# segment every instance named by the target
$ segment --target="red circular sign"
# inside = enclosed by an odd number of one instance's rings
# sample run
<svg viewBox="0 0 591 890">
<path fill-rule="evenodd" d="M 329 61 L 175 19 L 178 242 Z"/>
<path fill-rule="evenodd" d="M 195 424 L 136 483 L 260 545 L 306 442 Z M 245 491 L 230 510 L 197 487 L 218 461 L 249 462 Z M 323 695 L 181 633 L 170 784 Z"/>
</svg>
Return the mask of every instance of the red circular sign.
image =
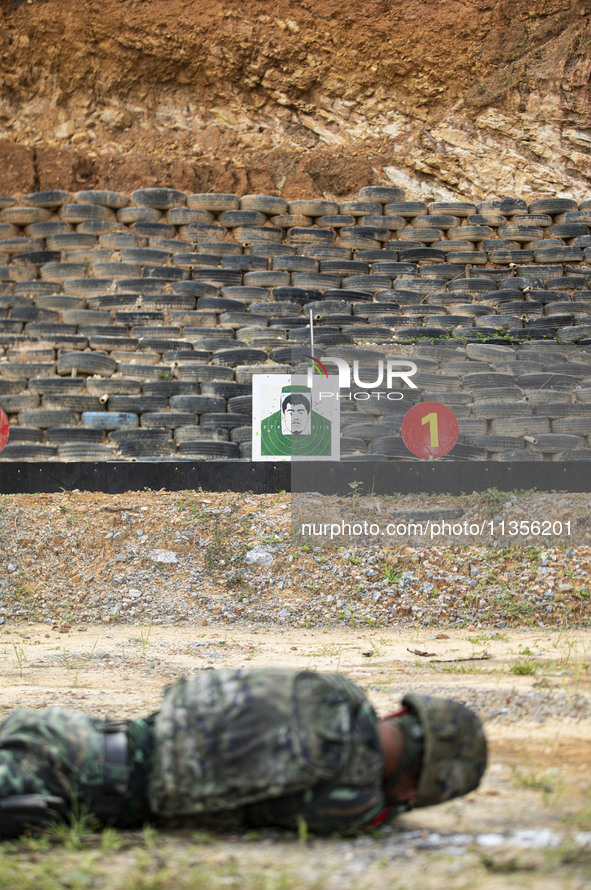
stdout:
<svg viewBox="0 0 591 890">
<path fill-rule="evenodd" d="M 421 458 L 428 459 L 434 459 L 443 456 L 451 450 L 457 441 L 459 432 L 458 423 L 454 413 L 445 405 L 431 401 L 417 404 L 406 413 L 402 422 L 401 434 L 406 447 L 414 454 Z"/>
<path fill-rule="evenodd" d="M 6 415 L 2 409 L 0 409 L 0 452 L 4 447 L 8 441 L 9 433 L 9 425 L 8 420 Z"/>
</svg>

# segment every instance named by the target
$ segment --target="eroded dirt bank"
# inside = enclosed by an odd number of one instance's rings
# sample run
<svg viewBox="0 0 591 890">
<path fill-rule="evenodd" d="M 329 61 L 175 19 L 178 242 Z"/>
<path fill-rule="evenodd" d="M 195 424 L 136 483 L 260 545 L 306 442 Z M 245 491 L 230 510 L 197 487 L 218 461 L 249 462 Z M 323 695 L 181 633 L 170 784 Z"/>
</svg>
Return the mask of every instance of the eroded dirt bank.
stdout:
<svg viewBox="0 0 591 890">
<path fill-rule="evenodd" d="M 57 188 L 76 189 L 104 187 L 126 190 L 141 186 L 166 185 L 192 191 L 281 192 L 285 197 L 353 195 L 363 185 L 380 182 L 406 187 L 409 196 L 482 198 L 496 195 L 528 197 L 559 192 L 585 200 L 591 175 L 589 81 L 591 62 L 588 0 L 471 0 L 465 3 L 374 0 L 352 5 L 329 0 L 310 3 L 297 0 L 212 0 L 208 4 L 176 0 L 61 0 L 57 2 L 2 0 L 0 7 L 0 194 Z"/>
</svg>

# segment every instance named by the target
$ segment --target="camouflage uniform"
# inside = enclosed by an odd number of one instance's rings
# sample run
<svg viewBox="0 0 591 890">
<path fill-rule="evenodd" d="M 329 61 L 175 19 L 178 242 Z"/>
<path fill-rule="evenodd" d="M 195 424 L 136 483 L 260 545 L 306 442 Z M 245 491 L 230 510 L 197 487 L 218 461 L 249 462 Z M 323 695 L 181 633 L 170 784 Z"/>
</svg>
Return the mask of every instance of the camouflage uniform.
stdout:
<svg viewBox="0 0 591 890">
<path fill-rule="evenodd" d="M 80 712 L 52 708 L 31 712 L 17 710 L 0 727 L 0 836 L 19 832 L 25 824 L 42 824 L 52 817 L 65 818 L 86 808 L 103 822 L 129 827 L 148 821 L 234 827 L 273 825 L 295 828 L 303 818 L 311 830 L 321 833 L 356 830 L 369 824 L 386 810 L 383 783 L 383 755 L 375 712 L 360 689 L 339 674 L 254 669 L 209 671 L 178 681 L 166 690 L 160 711 L 148 719 L 126 722 L 127 756 L 125 763 L 114 763 L 107 743 L 122 726 L 112 726 Z M 425 765 L 421 774 L 417 805 L 425 805 L 454 797 L 476 787 L 486 764 L 486 746 L 478 718 L 460 705 L 422 696 L 408 696 L 405 703 L 425 727 Z M 46 803 L 46 813 L 30 808 L 30 800 Z"/>
</svg>

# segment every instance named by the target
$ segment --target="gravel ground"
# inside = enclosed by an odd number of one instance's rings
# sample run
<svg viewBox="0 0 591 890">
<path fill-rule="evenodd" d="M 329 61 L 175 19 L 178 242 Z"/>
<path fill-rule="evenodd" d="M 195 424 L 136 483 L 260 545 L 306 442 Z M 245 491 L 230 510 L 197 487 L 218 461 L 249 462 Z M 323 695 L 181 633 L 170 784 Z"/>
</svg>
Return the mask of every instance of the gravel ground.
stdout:
<svg viewBox="0 0 591 890">
<path fill-rule="evenodd" d="M 398 527 L 411 521 L 435 522 L 482 527 L 487 533 L 480 537 L 445 534 L 434 537 L 342 536 L 332 541 L 296 534 L 310 509 L 310 496 L 148 491 L 111 495 L 82 492 L 40 495 L 4 495 L 0 500 L 0 558 L 5 571 L 0 579 L 0 621 L 42 621 L 65 626 L 81 622 L 99 622 L 208 625 L 329 627 L 338 625 L 457 627 L 497 629 L 513 626 L 562 627 L 589 626 L 591 613 L 591 526 L 588 494 L 532 493 L 503 494 L 493 491 L 461 497 L 312 498 L 316 517 L 372 518 L 383 526 L 384 518 L 394 516 Z M 560 536 L 497 534 L 498 529 L 518 527 L 523 519 L 533 529 L 548 516 L 571 533 Z"/>
</svg>

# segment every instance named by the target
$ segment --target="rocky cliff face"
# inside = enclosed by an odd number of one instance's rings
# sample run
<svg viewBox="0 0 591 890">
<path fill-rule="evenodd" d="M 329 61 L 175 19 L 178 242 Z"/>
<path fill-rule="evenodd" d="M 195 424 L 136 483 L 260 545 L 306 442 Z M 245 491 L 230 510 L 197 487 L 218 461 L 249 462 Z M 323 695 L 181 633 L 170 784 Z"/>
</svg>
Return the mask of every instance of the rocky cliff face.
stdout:
<svg viewBox="0 0 591 890">
<path fill-rule="evenodd" d="M 140 186 L 167 185 L 190 191 L 280 192 L 288 198 L 323 194 L 330 197 L 350 196 L 365 184 L 382 183 L 405 187 L 409 198 L 436 199 L 458 197 L 569 195 L 580 201 L 588 198 L 591 179 L 591 37 L 589 0 L 364 0 L 356 4 L 325 0 L 17 0 L 0 0 L 0 193 L 17 193 L 42 189 L 108 187 L 127 190 Z"/>
</svg>

